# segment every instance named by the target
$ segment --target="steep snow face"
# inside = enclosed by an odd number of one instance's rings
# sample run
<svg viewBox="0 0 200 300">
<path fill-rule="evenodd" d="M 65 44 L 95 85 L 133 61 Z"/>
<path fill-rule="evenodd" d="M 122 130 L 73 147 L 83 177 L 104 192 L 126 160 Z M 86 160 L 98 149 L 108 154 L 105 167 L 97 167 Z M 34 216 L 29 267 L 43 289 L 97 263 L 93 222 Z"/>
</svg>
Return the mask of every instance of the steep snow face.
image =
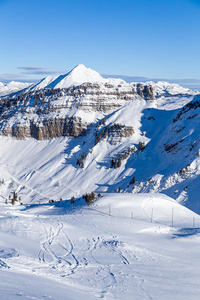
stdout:
<svg viewBox="0 0 200 300">
<path fill-rule="evenodd" d="M 10 94 L 24 89 L 32 85 L 30 84 L 32 83 L 25 83 L 12 81 L 7 84 L 3 84 L 5 83 L 0 82 L 0 96 L 5 96 Z"/>
<path fill-rule="evenodd" d="M 42 89 L 43 89 L 50 84 L 56 80 L 59 76 L 46 76 L 48 77 L 44 78 L 35 84 L 31 85 L 28 90 L 37 90 L 35 91 Z"/>
<path fill-rule="evenodd" d="M 155 109 L 145 110 L 141 121 L 143 130 L 146 131 L 146 135 L 150 140 L 144 151 L 144 160 L 136 161 L 129 161 L 127 165 L 134 165 L 136 171 L 135 173 L 136 183 L 128 190 L 136 193 L 141 192 L 164 192 L 195 211 L 200 212 L 200 202 L 197 196 L 199 193 L 199 187 L 198 183 L 200 175 L 200 150 L 200 132 L 199 128 L 200 116 L 200 100 L 199 96 L 195 96 L 193 101 L 192 101 L 179 110 L 159 110 Z"/>
</svg>

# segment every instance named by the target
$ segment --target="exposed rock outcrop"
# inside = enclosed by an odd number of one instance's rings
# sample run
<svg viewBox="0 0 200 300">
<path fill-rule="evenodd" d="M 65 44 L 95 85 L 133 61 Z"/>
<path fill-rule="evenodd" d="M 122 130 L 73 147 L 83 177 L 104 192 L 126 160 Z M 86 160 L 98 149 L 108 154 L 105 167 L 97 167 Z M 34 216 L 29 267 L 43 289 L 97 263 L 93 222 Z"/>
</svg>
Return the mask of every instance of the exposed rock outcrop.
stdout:
<svg viewBox="0 0 200 300">
<path fill-rule="evenodd" d="M 100 131 L 96 133 L 95 142 L 95 146 L 101 139 L 108 138 L 108 142 L 111 144 L 115 144 L 121 141 L 121 138 L 125 137 L 129 137 L 134 134 L 134 130 L 132 126 L 128 126 L 117 124 L 112 124 L 114 125 L 109 125 L 105 127 L 103 127 Z"/>
<path fill-rule="evenodd" d="M 23 126 L 20 124 L 16 124 L 9 128 L 5 130 L 0 131 L 0 134 L 6 135 L 6 136 L 10 135 L 17 138 L 18 139 L 22 139 L 26 137 L 30 137 L 34 138 L 38 140 L 49 139 L 64 136 L 68 136 L 77 137 L 86 134 L 87 128 L 87 124 L 81 122 L 81 118 L 76 117 L 73 117 L 69 118 L 65 118 L 61 119 L 61 118 L 57 119 L 57 118 L 46 120 L 38 124 L 31 122 L 30 121 L 29 125 Z"/>
</svg>

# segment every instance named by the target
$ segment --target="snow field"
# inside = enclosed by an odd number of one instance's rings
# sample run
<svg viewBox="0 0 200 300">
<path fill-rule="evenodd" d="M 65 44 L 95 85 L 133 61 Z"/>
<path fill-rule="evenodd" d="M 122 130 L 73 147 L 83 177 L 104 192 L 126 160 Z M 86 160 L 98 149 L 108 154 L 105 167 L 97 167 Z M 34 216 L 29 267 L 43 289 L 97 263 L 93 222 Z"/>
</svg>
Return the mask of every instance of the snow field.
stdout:
<svg viewBox="0 0 200 300">
<path fill-rule="evenodd" d="M 1 291 L 2 299 L 31 299 L 99 299 L 159 299 L 198 299 L 200 290 L 198 283 L 199 273 L 198 262 L 200 246 L 200 232 L 198 228 L 185 228 L 187 221 L 194 217 L 200 217 L 165 195 L 152 196 L 150 205 L 148 195 L 112 194 L 105 194 L 91 206 L 85 205 L 83 201 L 76 199 L 73 209 L 68 200 L 53 204 L 12 206 L 1 203 L 0 233 Z M 176 223 L 174 227 L 169 226 L 166 211 L 170 211 L 173 207 L 177 209 Z M 151 223 L 149 219 L 149 209 L 153 204 L 156 208 L 159 218 Z M 107 210 L 110 205 L 112 209 L 110 217 Z M 130 211 L 134 211 L 134 219 L 130 218 Z M 6 287 L 9 282 L 9 289 Z"/>
</svg>

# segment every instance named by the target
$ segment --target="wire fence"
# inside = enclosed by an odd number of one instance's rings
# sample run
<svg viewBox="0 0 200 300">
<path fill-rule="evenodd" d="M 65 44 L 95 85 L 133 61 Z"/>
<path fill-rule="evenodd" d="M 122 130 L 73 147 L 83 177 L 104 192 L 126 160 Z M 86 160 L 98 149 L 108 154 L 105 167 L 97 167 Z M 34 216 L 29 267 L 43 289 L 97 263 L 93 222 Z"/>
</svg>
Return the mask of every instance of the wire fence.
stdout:
<svg viewBox="0 0 200 300">
<path fill-rule="evenodd" d="M 148 210 L 140 209 L 142 210 L 134 210 L 131 208 L 122 209 L 122 208 L 113 207 L 110 205 L 101 207 L 93 205 L 89 208 L 96 212 L 113 217 L 145 221 L 151 223 L 162 224 L 167 226 L 174 227 L 196 229 L 200 228 L 200 216 L 192 212 L 187 214 L 175 208 L 172 208 L 162 214 L 155 208 L 148 208 Z"/>
</svg>

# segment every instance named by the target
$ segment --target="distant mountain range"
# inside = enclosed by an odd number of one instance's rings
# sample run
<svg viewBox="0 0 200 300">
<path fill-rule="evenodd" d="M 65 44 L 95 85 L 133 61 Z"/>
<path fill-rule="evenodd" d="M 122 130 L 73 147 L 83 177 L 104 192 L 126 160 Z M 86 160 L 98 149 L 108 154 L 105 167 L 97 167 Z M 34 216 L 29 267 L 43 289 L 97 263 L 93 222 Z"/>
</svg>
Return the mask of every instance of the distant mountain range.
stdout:
<svg viewBox="0 0 200 300">
<path fill-rule="evenodd" d="M 154 78 L 138 76 L 116 75 L 101 74 L 101 75 L 95 71 L 91 69 L 90 68 L 91 71 L 89 75 L 87 71 L 87 76 L 89 76 L 87 81 L 93 80 L 92 81 L 99 79 L 100 80 L 102 80 L 102 78 L 108 79 L 106 78 L 121 79 L 128 83 L 135 82 L 147 82 L 151 81 L 156 83 L 159 81 L 163 81 L 171 83 L 178 84 L 191 89 L 195 89 L 200 90 L 200 79 L 174 79 L 158 78 Z M 78 79 L 75 79 L 80 81 L 80 77 L 84 78 L 84 65 L 81 64 L 77 66 L 72 70 L 66 74 L 65 75 L 49 76 L 38 81 L 34 80 L 29 80 L 25 83 L 23 79 L 20 82 L 4 80 L 0 78 L 0 89 L 2 89 L 2 85 L 3 83 L 5 87 L 5 91 L 12 87 L 13 84 L 15 84 L 15 90 L 17 90 L 17 85 L 21 85 L 21 87 L 30 85 L 36 82 L 41 83 L 40 86 L 45 85 L 46 80 L 48 82 L 56 80 L 59 82 L 72 72 L 74 73 L 74 77 Z M 57 82 L 56 81 L 53 83 L 55 84 Z M 79 73 L 79 75 L 76 74 Z"/>
<path fill-rule="evenodd" d="M 103 74 L 101 75 L 105 78 L 120 78 L 129 83 L 132 82 L 146 82 L 151 81 L 155 82 L 155 83 L 159 81 L 163 81 L 171 83 L 179 84 L 186 87 L 193 89 L 200 89 L 200 80 L 196 79 L 175 79 L 157 78 L 151 78 L 136 76 L 117 75 L 111 75 Z"/>
</svg>

